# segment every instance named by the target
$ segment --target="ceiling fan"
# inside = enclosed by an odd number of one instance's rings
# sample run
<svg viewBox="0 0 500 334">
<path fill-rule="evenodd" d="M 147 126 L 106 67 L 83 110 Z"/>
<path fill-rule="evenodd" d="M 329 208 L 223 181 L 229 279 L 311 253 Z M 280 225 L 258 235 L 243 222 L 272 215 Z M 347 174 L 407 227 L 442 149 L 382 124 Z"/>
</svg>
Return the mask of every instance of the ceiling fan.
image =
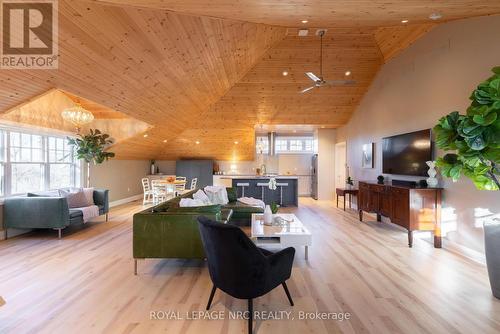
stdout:
<svg viewBox="0 0 500 334">
<path fill-rule="evenodd" d="M 315 88 L 318 88 L 326 86 L 341 86 L 352 85 L 357 82 L 353 80 L 324 80 L 323 75 L 323 56 L 322 58 L 323 50 L 323 37 L 326 31 L 327 30 L 318 30 L 317 35 L 321 36 L 320 37 L 320 74 L 318 78 L 314 73 L 310 72 L 305 72 L 306 76 L 310 78 L 314 83 L 314 85 L 303 90 L 299 93 L 304 93 L 309 91 Z"/>
</svg>

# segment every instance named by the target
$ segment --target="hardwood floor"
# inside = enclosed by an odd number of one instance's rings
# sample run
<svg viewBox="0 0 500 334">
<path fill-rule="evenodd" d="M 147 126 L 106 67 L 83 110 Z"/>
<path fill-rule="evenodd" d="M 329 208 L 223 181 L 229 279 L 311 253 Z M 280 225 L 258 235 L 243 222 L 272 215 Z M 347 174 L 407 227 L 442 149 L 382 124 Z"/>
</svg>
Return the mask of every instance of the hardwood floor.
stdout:
<svg viewBox="0 0 500 334">
<path fill-rule="evenodd" d="M 484 266 L 443 249 L 434 249 L 430 243 L 416 238 L 413 249 L 407 248 L 406 233 L 394 226 L 375 222 L 360 223 L 353 211 L 345 212 L 334 207 L 334 203 L 302 198 L 298 209 L 292 209 L 313 234 L 313 245 L 309 251 L 309 261 L 304 261 L 303 250 L 297 251 L 292 276 L 288 285 L 296 306 L 290 307 L 283 289 L 279 288 L 254 301 L 254 311 L 289 311 L 296 320 L 257 320 L 253 328 L 259 333 L 500 333 L 500 301 L 491 296 L 486 270 Z M 212 288 L 205 262 L 192 260 L 148 260 L 139 262 L 139 276 L 133 276 L 132 243 L 132 213 L 142 208 L 137 202 L 113 208 L 108 223 L 96 222 L 86 227 L 66 232 L 62 240 L 58 240 L 55 231 L 40 232 L 0 242 L 0 294 L 7 303 L 0 307 L 0 333 L 246 333 L 246 320 L 228 319 L 230 311 L 246 311 L 246 301 L 236 300 L 217 290 L 211 310 L 224 312 L 225 320 L 150 320 L 150 312 L 173 311 L 185 318 L 188 311 L 203 311 Z M 298 320 L 299 312 L 350 312 L 350 320 Z"/>
</svg>

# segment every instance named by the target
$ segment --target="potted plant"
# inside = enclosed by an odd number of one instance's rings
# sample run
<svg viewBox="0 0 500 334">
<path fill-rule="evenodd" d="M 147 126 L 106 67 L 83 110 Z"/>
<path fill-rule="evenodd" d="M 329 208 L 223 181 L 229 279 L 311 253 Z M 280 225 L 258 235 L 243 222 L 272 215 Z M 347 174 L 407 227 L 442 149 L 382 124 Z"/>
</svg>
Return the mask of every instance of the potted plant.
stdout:
<svg viewBox="0 0 500 334">
<path fill-rule="evenodd" d="M 490 78 L 479 84 L 470 97 L 471 103 L 465 115 L 461 115 L 456 111 L 442 117 L 434 128 L 437 147 L 444 150 L 446 154 L 438 159 L 436 164 L 440 168 L 442 176 L 450 178 L 455 182 L 463 175 L 471 179 L 478 190 L 496 191 L 500 190 L 500 80 L 500 67 L 492 68 L 493 74 Z M 496 298 L 500 298 L 500 223 L 496 222 L 485 224 L 485 252 L 492 291 Z"/>
<path fill-rule="evenodd" d="M 78 159 L 83 159 L 87 164 L 87 177 L 86 186 L 90 188 L 90 165 L 91 161 L 95 165 L 99 164 L 115 156 L 114 153 L 106 151 L 107 147 L 113 143 L 108 134 L 103 134 L 97 129 L 90 129 L 87 135 L 78 134 L 78 138 L 68 138 L 68 144 L 74 146 L 76 149 L 76 155 Z"/>
<path fill-rule="evenodd" d="M 268 188 L 273 191 L 277 189 L 277 183 L 275 178 L 270 178 Z M 272 214 L 276 214 L 277 213 L 279 209 L 279 205 L 273 200 L 270 205 L 270 207 Z"/>
<path fill-rule="evenodd" d="M 383 175 L 379 175 L 377 178 L 377 184 L 384 184 L 384 177 Z"/>
<path fill-rule="evenodd" d="M 352 188 L 354 184 L 354 181 L 349 175 L 346 179 L 346 187 L 347 189 L 351 189 Z"/>
</svg>

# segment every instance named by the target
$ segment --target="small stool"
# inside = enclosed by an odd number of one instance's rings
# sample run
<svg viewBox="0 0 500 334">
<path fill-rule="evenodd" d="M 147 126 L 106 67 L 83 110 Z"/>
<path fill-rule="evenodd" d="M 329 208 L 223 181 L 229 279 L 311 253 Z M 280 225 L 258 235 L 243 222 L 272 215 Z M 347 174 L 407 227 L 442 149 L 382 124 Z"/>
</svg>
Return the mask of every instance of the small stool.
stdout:
<svg viewBox="0 0 500 334">
<path fill-rule="evenodd" d="M 257 183 L 258 188 L 259 187 L 263 187 L 260 189 L 262 189 L 261 194 L 262 192 L 261 199 L 261 200 L 265 202 L 264 199 L 264 187 L 269 187 L 269 183 Z"/>
<path fill-rule="evenodd" d="M 283 206 L 282 198 L 283 192 L 283 187 L 288 187 L 288 183 L 276 183 L 277 186 L 280 187 L 280 206 Z"/>
<path fill-rule="evenodd" d="M 236 183 L 237 188 L 238 187 L 241 187 L 242 189 L 242 197 L 245 197 L 245 192 L 244 192 L 245 187 L 247 187 L 251 184 L 247 183 Z"/>
</svg>

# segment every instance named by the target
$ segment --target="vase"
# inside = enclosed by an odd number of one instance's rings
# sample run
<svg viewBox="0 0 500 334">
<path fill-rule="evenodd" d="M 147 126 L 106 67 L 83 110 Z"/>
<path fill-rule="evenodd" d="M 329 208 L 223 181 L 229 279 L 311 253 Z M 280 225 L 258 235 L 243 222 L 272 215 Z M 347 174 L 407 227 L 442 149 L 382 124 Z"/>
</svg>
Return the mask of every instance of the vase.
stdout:
<svg viewBox="0 0 500 334">
<path fill-rule="evenodd" d="M 264 224 L 267 225 L 272 225 L 273 215 L 271 210 L 270 205 L 266 205 L 263 216 L 264 220 Z"/>
<path fill-rule="evenodd" d="M 435 187 L 438 185 L 438 181 L 436 177 L 435 176 L 437 175 L 437 171 L 435 169 L 436 166 L 435 161 L 427 161 L 426 163 L 429 167 L 428 173 L 429 177 L 426 181 L 429 188 L 430 187 Z"/>
<path fill-rule="evenodd" d="M 489 222 L 484 223 L 485 250 L 486 261 L 492 293 L 495 297 L 500 299 L 500 220 Z"/>
<path fill-rule="evenodd" d="M 156 170 L 155 167 L 155 165 L 153 164 L 151 164 L 151 175 L 154 175 Z"/>
</svg>

